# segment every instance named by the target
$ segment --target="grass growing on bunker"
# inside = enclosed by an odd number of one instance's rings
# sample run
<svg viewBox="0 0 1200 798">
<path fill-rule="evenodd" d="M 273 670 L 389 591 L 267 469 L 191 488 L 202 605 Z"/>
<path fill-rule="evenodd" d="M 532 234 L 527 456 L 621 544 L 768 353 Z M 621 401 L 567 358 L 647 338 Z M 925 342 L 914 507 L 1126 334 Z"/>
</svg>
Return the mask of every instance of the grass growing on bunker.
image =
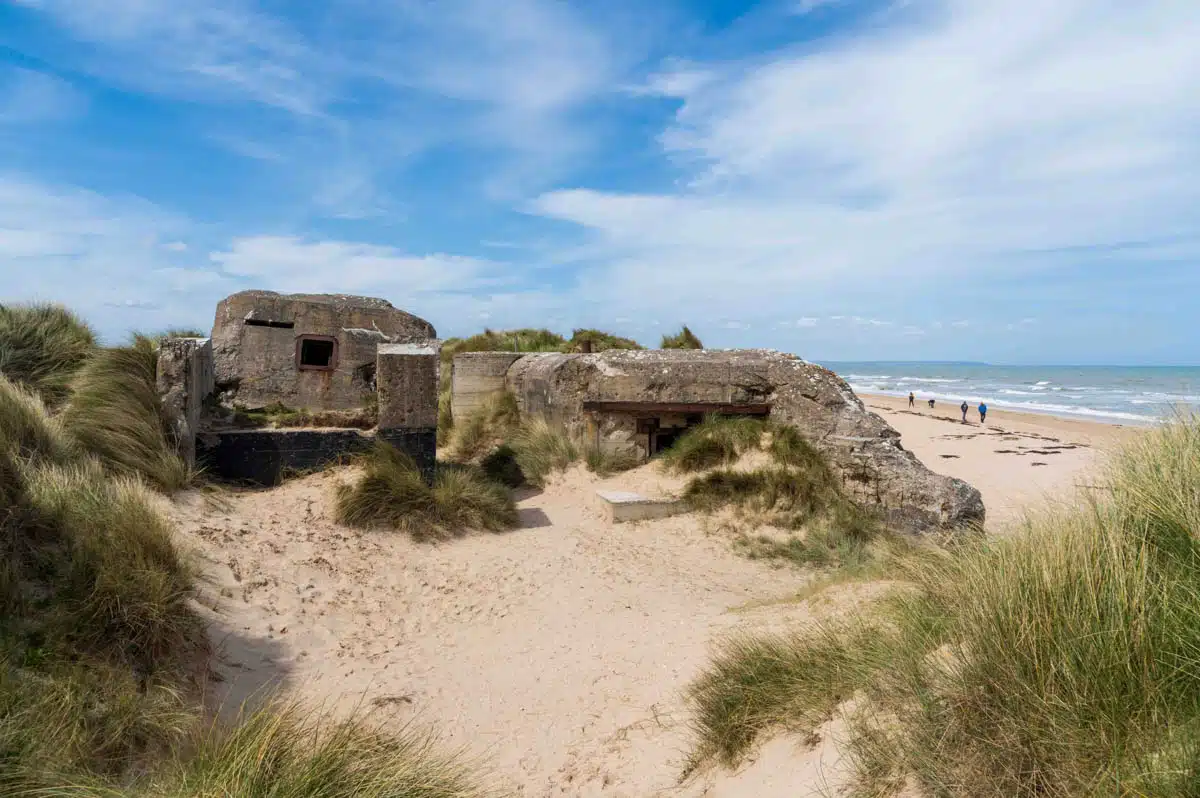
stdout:
<svg viewBox="0 0 1200 798">
<path fill-rule="evenodd" d="M 504 391 L 491 396 L 476 412 L 455 426 L 450 441 L 449 448 L 455 460 L 465 462 L 476 458 L 509 436 L 520 423 L 520 416 L 515 396 L 511 392 Z"/>
<path fill-rule="evenodd" d="M 663 334 L 660 344 L 660 349 L 679 349 L 702 350 L 704 347 L 701 341 L 690 329 L 687 325 L 683 325 L 681 329 L 677 334 L 670 335 Z"/>
<path fill-rule="evenodd" d="M 772 729 L 810 730 L 834 709 L 830 701 L 858 695 L 847 739 L 861 795 L 887 794 L 908 779 L 929 796 L 1194 796 L 1200 786 L 1200 631 L 1200 542 L 1200 420 L 1189 418 L 1144 434 L 1111 460 L 1102 489 L 1079 507 L 1048 511 L 1031 519 L 1021 536 L 997 541 L 974 541 L 950 551 L 915 553 L 896 566 L 908 588 L 851 621 L 825 622 L 791 638 L 739 640 L 721 647 L 712 665 L 693 685 L 691 696 L 697 715 L 697 758 L 735 762 Z M 837 684 L 812 690 L 804 674 L 827 660 L 837 663 Z M 843 645 L 845 630 L 856 626 L 877 631 Z"/>
<path fill-rule="evenodd" d="M 353 484 L 342 484 L 337 487 L 335 511 L 338 521 L 352 527 L 389 527 L 405 532 L 420 540 L 441 539 L 470 530 L 502 531 L 515 528 L 519 520 L 514 501 L 506 487 L 492 480 L 478 467 L 445 463 L 439 463 L 432 485 L 427 483 L 411 458 L 388 443 L 378 443 L 361 461 L 365 473 Z"/>
<path fill-rule="evenodd" d="M 799 565 L 864 567 L 876 552 L 873 546 L 887 536 L 875 516 L 843 495 L 835 475 L 823 455 L 794 427 L 759 418 L 712 416 L 685 432 L 661 458 L 665 469 L 693 474 L 684 489 L 683 498 L 698 510 L 709 512 L 732 510 L 736 516 L 731 524 L 737 549 L 751 558 L 784 561 Z M 767 456 L 769 463 L 746 469 L 743 458 L 753 453 Z M 763 527 L 772 527 L 774 535 L 755 531 Z"/>
</svg>

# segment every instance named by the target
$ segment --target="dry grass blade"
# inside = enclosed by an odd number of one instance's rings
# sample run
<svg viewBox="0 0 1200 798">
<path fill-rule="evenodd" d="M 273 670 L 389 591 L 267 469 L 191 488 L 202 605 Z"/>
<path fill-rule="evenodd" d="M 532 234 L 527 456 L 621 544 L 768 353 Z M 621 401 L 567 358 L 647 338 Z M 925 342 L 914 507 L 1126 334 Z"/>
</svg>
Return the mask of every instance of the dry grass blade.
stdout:
<svg viewBox="0 0 1200 798">
<path fill-rule="evenodd" d="M 0 305 L 0 373 L 10 380 L 24 385 L 39 395 L 46 404 L 53 407 L 67 399 L 71 377 L 95 351 L 95 336 L 89 327 L 77 316 L 61 306 L 50 304 Z"/>
<path fill-rule="evenodd" d="M 735 758 L 772 725 L 803 726 L 827 710 L 840 685 L 856 687 L 869 707 L 850 724 L 852 760 L 859 772 L 858 795 L 879 795 L 911 779 L 928 795 L 1092 798 L 1101 795 L 1193 796 L 1200 787 L 1200 578 L 1200 422 L 1183 418 L 1145 435 L 1112 459 L 1107 481 L 1112 490 L 1090 504 L 1033 516 L 1024 534 L 996 542 L 974 541 L 940 553 L 915 549 L 898 564 L 898 575 L 913 587 L 859 620 L 884 632 L 846 647 L 834 643 L 842 626 L 824 624 L 794 639 L 753 641 L 723 651 L 692 692 L 700 716 L 698 757 Z M 833 663 L 840 683 L 812 689 L 812 678 Z"/>
<path fill-rule="evenodd" d="M 167 434 L 156 385 L 156 352 L 149 339 L 139 338 L 132 346 L 101 350 L 76 374 L 71 398 L 63 414 L 64 425 L 86 450 L 95 455 L 114 473 L 136 476 L 165 491 L 179 490 L 191 481 L 192 475 Z"/>
<path fill-rule="evenodd" d="M 357 527 L 388 527 L 403 531 L 419 539 L 439 539 L 471 530 L 500 531 L 515 528 L 519 521 L 513 498 L 506 487 L 490 480 L 480 468 L 440 463 L 432 485 L 427 483 L 411 458 L 391 445 L 380 443 L 362 460 L 364 472 L 356 483 L 337 487 L 335 512 L 340 523 Z"/>
</svg>

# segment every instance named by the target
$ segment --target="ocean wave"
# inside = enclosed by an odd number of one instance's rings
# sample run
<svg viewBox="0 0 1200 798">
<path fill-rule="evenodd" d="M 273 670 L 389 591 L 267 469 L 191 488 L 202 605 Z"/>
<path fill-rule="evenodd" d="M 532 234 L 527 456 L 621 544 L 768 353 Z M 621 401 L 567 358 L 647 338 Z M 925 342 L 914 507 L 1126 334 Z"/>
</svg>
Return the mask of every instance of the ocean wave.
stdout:
<svg viewBox="0 0 1200 798">
<path fill-rule="evenodd" d="M 1004 408 L 1047 415 L 1071 417 L 1082 416 L 1092 418 L 1144 423 L 1156 421 L 1159 414 L 1130 412 L 1113 409 L 1045 402 L 1009 400 L 976 394 L 957 394 L 926 392 L 921 397 L 922 403 L 930 398 L 940 401 L 947 401 L 956 406 L 963 401 L 968 401 L 973 412 L 981 401 L 998 408 Z M 906 392 L 894 390 L 882 390 L 874 389 L 870 386 L 850 384 L 855 392 L 871 393 L 901 397 L 907 396 Z"/>
<path fill-rule="evenodd" d="M 945 384 L 961 383 L 964 380 L 960 378 L 941 378 L 911 377 L 901 377 L 897 381 L 903 383 L 913 382 L 920 383 Z"/>
</svg>

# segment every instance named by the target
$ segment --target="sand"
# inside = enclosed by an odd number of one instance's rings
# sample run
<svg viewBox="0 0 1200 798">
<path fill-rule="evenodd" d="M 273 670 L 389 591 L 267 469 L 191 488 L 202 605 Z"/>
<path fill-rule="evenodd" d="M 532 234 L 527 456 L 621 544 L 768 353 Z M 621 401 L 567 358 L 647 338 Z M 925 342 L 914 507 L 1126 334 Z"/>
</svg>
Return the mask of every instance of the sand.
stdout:
<svg viewBox="0 0 1200 798">
<path fill-rule="evenodd" d="M 660 496 L 680 486 L 652 465 L 602 481 L 578 468 L 554 479 L 543 492 L 526 491 L 519 500 L 523 528 L 504 534 L 473 534 L 441 544 L 418 544 L 388 531 L 359 532 L 338 526 L 329 515 L 335 483 L 353 478 L 353 469 L 342 468 L 292 481 L 274 490 L 185 495 L 171 506 L 184 544 L 197 552 L 210 583 L 205 589 L 208 620 L 220 657 L 212 697 L 228 710 L 277 688 L 335 712 L 376 712 L 390 723 L 419 722 L 437 727 L 447 748 L 461 748 L 489 770 L 494 786 L 517 796 L 721 796 L 725 798 L 779 798 L 835 792 L 846 771 L 837 750 L 838 726 L 823 729 L 816 746 L 786 735 L 768 743 L 736 774 L 709 769 L 680 784 L 691 742 L 682 691 L 709 659 L 714 642 L 735 631 L 781 631 L 861 602 L 873 585 L 844 587 L 815 601 L 794 600 L 812 573 L 744 559 L 715 525 L 693 514 L 638 524 L 609 525 L 594 491 L 607 488 Z M 965 478 L 980 488 L 997 527 L 1011 523 L 1028 502 L 1069 489 L 1123 431 L 1100 425 L 997 413 L 985 429 L 922 412 L 912 414 L 891 399 L 871 397 L 866 401 L 902 432 L 902 441 L 936 471 Z"/>
</svg>

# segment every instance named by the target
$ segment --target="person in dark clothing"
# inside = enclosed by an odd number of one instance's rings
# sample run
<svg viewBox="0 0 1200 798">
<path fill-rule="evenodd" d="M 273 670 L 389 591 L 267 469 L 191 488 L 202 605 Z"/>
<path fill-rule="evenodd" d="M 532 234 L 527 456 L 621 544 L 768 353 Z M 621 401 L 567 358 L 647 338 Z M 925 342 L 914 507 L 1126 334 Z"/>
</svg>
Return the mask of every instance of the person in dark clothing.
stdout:
<svg viewBox="0 0 1200 798">
<path fill-rule="evenodd" d="M 965 423 L 967 420 L 967 415 L 969 408 L 968 403 L 964 400 L 960 406 L 960 408 L 962 415 L 962 421 Z"/>
<path fill-rule="evenodd" d="M 986 403 L 982 402 L 979 405 L 978 410 L 980 417 L 980 423 L 986 423 L 986 417 L 988 409 Z"/>
<path fill-rule="evenodd" d="M 913 392 L 910 392 L 908 399 L 909 408 L 913 408 L 915 405 L 915 396 Z"/>
<path fill-rule="evenodd" d="M 935 407 L 935 399 L 931 398 L 928 401 L 928 405 L 931 410 Z"/>
</svg>

